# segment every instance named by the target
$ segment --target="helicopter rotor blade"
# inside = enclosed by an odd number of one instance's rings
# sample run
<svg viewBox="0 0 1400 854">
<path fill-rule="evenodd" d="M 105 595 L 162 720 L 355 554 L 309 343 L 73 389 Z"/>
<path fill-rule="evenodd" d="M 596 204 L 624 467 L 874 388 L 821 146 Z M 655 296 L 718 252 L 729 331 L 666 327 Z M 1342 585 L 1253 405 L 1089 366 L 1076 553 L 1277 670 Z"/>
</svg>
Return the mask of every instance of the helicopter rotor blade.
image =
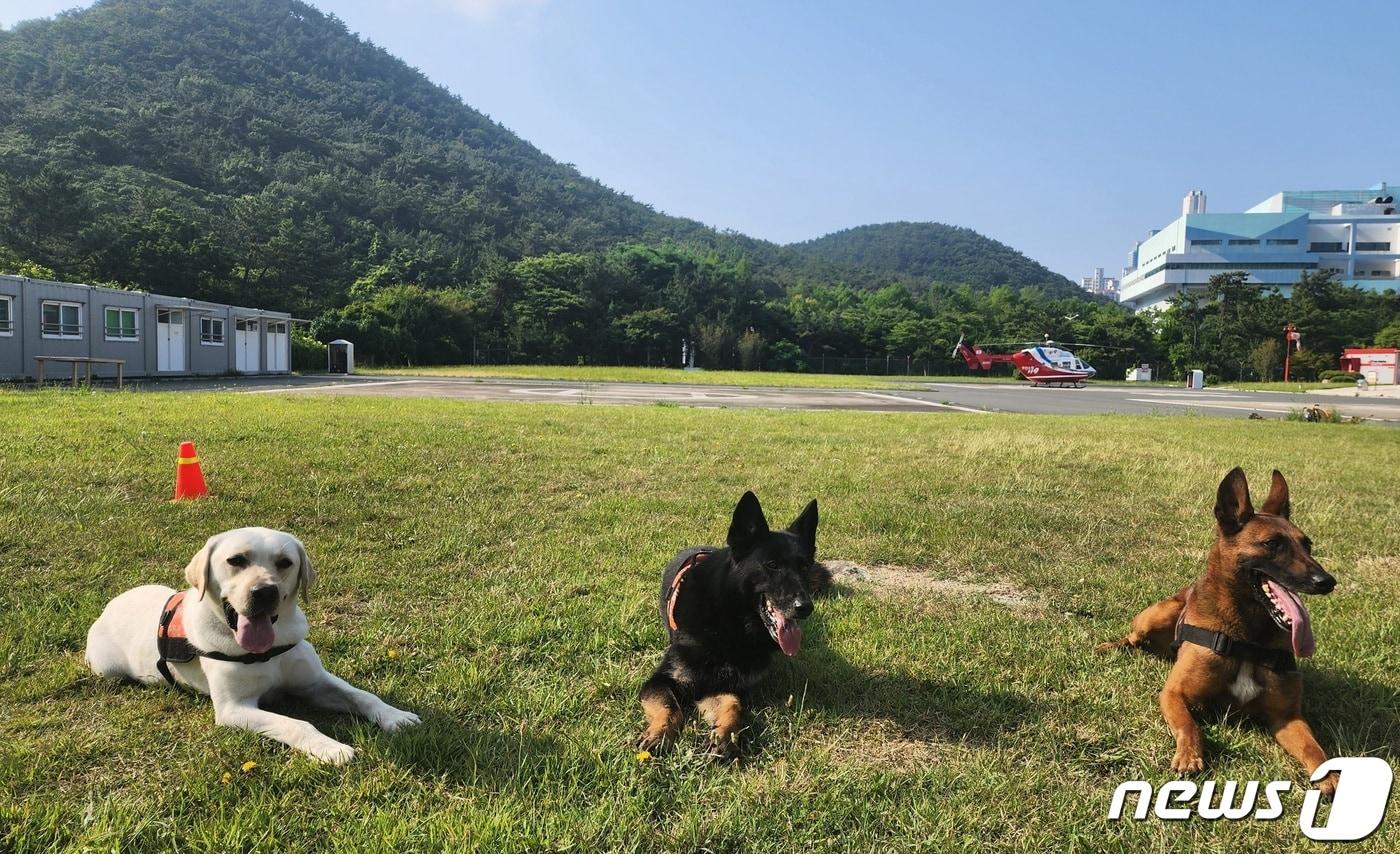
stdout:
<svg viewBox="0 0 1400 854">
<path fill-rule="evenodd" d="M 1112 345 L 1102 345 L 1085 343 L 1069 342 L 1059 342 L 1055 342 L 1057 346 L 1068 347 L 1087 348 L 1111 350 L 1131 350 L 1136 348 L 1125 347 Z"/>
</svg>

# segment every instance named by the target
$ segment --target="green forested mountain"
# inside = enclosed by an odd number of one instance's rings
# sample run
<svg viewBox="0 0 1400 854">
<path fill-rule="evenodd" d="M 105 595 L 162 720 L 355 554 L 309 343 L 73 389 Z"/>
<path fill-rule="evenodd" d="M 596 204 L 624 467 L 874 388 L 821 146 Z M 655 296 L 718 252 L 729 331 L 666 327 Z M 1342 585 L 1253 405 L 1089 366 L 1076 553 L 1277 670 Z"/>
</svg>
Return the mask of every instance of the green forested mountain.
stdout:
<svg viewBox="0 0 1400 854">
<path fill-rule="evenodd" d="M 295 0 L 105 0 L 89 10 L 0 31 L 0 244 L 71 277 L 139 283 L 152 289 L 282 305 L 306 311 L 343 300 L 352 282 L 370 274 L 435 286 L 461 284 L 493 262 L 562 250 L 602 249 L 627 239 L 715 239 L 714 233 L 694 222 L 664 216 L 548 157 L 390 55 L 348 32 L 342 22 Z"/>
<path fill-rule="evenodd" d="M 0 32 L 0 246 L 72 278 L 133 283 L 154 290 L 278 306 L 309 314 L 348 301 L 354 283 L 463 287 L 499 263 L 561 251 L 601 251 L 623 242 L 677 242 L 748 259 L 779 282 L 828 281 L 875 288 L 896 279 L 915 283 L 1041 285 L 1055 291 L 1063 280 L 1035 265 L 956 257 L 960 247 L 941 246 L 942 267 L 913 265 L 872 252 L 865 270 L 804 246 L 800 252 L 664 215 L 557 162 L 382 50 L 350 33 L 342 22 L 296 0 L 104 0 L 90 9 Z M 967 232 L 964 250 L 1017 257 L 1013 251 Z"/>
<path fill-rule="evenodd" d="M 1037 286 L 1048 294 L 1058 296 L 1082 296 L 1082 291 L 1072 282 L 1006 245 L 966 228 L 931 222 L 901 222 L 857 226 L 790 246 L 801 254 L 829 262 L 907 278 L 916 281 L 935 281 L 965 283 L 981 290 L 1007 284 L 1013 287 Z"/>
</svg>

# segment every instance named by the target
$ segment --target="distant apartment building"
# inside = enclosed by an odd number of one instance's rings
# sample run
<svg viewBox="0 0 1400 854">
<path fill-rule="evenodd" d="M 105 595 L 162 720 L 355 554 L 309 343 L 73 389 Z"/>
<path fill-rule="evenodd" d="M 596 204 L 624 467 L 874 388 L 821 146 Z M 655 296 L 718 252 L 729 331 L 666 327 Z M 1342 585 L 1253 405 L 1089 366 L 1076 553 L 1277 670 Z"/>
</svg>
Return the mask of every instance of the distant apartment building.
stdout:
<svg viewBox="0 0 1400 854">
<path fill-rule="evenodd" d="M 1118 278 L 1104 276 L 1104 268 L 1099 267 L 1094 270 L 1093 275 L 1080 278 L 1080 285 L 1082 289 L 1092 294 L 1109 296 L 1117 298 L 1119 291 L 1120 282 Z"/>
<path fill-rule="evenodd" d="M 1333 270 L 1345 283 L 1379 291 L 1396 288 L 1400 272 L 1400 216 L 1390 188 L 1384 182 L 1364 190 L 1281 191 L 1242 213 L 1207 213 L 1205 193 L 1193 190 L 1183 201 L 1182 216 L 1135 245 L 1120 284 L 1119 301 L 1138 311 L 1163 308 L 1171 297 L 1185 290 L 1203 290 L 1210 277 L 1221 272 L 1244 271 L 1252 283 L 1277 288 L 1287 297 L 1303 271 Z"/>
</svg>

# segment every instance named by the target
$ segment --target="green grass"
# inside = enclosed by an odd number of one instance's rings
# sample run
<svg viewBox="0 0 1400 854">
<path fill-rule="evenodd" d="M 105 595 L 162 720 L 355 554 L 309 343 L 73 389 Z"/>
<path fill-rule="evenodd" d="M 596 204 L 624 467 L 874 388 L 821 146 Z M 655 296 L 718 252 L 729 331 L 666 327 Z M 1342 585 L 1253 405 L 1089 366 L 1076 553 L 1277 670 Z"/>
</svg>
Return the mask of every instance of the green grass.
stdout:
<svg viewBox="0 0 1400 854">
<path fill-rule="evenodd" d="M 1301 393 L 1319 390 L 1346 388 L 1355 388 L 1355 382 L 1287 382 L 1277 381 L 1267 382 L 1257 381 L 1255 382 L 1223 382 L 1213 387 L 1247 391 L 1294 392 Z"/>
<path fill-rule="evenodd" d="M 356 368 L 362 373 L 374 375 L 393 375 L 559 380 L 587 382 L 628 382 L 753 387 L 849 388 L 873 389 L 902 387 L 909 383 L 946 382 L 1012 382 L 1012 377 L 950 376 L 939 377 L 795 373 L 758 371 L 704 370 L 691 371 L 669 368 L 591 366 L 507 365 L 460 365 L 381 368 Z"/>
<path fill-rule="evenodd" d="M 1396 756 L 1400 749 L 1400 676 L 1394 665 L 1400 545 L 1393 472 L 1400 466 L 1400 433 L 1380 428 L 1178 417 L 1059 418 L 1003 415 L 831 413 L 163 393 L 0 393 L 5 429 L 0 510 L 0 848 L 374 849 L 906 850 L 984 847 L 1021 849 L 1270 850 L 1303 847 L 1295 824 L 1303 776 L 1262 731 L 1229 719 L 1207 725 L 1209 776 L 1296 781 L 1281 822 L 1106 823 L 1111 792 L 1124 779 L 1167 780 L 1172 744 L 1154 702 L 1167 668 L 1153 659 L 1093 656 L 1092 643 L 1121 635 L 1135 610 L 1195 576 L 1211 538 L 1213 489 L 1227 468 L 1242 463 L 1258 486 L 1275 465 L 1291 478 L 1295 515 L 1340 583 L 1334 595 L 1311 602 L 1320 652 L 1304 666 L 1305 710 L 1329 753 Z M 178 584 L 184 564 L 209 533 L 250 523 L 285 528 L 305 539 L 322 576 L 308 610 L 314 642 L 331 670 L 426 718 L 423 727 L 388 736 L 342 716 L 312 714 L 315 723 L 358 749 L 351 766 L 328 769 L 254 734 L 215 728 L 207 699 L 100 682 L 81 663 L 85 631 L 109 597 L 140 582 Z M 750 487 L 783 524 L 813 495 L 821 500 L 820 555 L 909 567 L 918 578 L 996 580 L 1020 587 L 1039 607 L 1013 611 L 991 600 L 890 588 L 821 600 L 798 658 L 780 661 L 755 696 L 747 759 L 735 767 L 706 764 L 695 724 L 675 754 L 641 764 L 630 746 L 642 723 L 634 694 L 664 645 L 654 603 L 661 564 L 679 547 L 722 538 L 734 500 Z M 214 500 L 168 504 L 177 441 L 196 439 Z M 1357 850 L 1400 849 L 1400 827 L 1392 820 Z"/>
</svg>

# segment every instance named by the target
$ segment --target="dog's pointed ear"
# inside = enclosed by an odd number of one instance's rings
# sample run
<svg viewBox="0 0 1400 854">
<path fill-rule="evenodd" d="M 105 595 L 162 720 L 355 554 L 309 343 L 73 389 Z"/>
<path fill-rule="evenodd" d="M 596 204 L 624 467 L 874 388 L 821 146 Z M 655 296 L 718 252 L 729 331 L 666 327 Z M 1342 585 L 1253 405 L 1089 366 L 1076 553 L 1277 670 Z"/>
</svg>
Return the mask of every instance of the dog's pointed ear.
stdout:
<svg viewBox="0 0 1400 854">
<path fill-rule="evenodd" d="M 1285 518 L 1289 518 L 1291 509 L 1288 484 L 1281 472 L 1276 469 L 1272 472 L 1271 488 L 1268 495 L 1261 508 L 1260 512 Z"/>
<path fill-rule="evenodd" d="M 818 502 L 813 498 L 787 530 L 797 537 L 809 559 L 815 560 L 815 553 L 816 531 L 819 519 L 818 508 Z"/>
<path fill-rule="evenodd" d="M 766 518 L 759 502 L 753 492 L 747 491 L 735 507 L 727 538 L 727 543 L 736 555 L 740 559 L 756 548 L 762 538 L 767 536 L 770 531 Z"/>
<path fill-rule="evenodd" d="M 212 581 L 212 554 L 219 538 L 217 534 L 207 538 L 205 545 L 191 558 L 184 571 L 186 581 L 200 593 L 199 599 L 203 598 Z"/>
<path fill-rule="evenodd" d="M 1255 513 L 1250 500 L 1249 490 L 1245 474 L 1240 467 L 1236 467 L 1227 474 L 1218 487 L 1215 514 L 1221 530 L 1226 536 L 1232 536 L 1244 526 Z"/>
<path fill-rule="evenodd" d="M 297 584 L 300 595 L 304 603 L 309 601 L 308 592 L 315 582 L 317 576 L 313 564 L 303 543 L 299 539 L 293 538 L 299 555 L 298 580 Z"/>
</svg>

